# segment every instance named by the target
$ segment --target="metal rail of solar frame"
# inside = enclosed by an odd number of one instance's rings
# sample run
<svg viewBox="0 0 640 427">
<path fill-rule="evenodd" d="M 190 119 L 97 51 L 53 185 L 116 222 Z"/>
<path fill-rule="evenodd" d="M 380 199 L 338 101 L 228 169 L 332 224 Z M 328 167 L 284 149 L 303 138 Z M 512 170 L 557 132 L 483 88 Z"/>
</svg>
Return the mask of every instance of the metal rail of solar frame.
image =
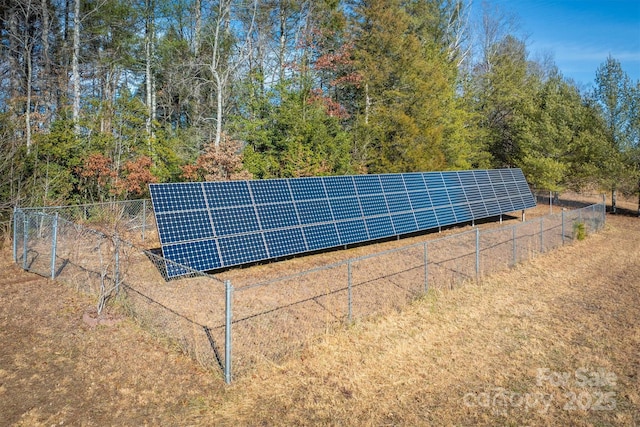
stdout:
<svg viewBox="0 0 640 427">
<path fill-rule="evenodd" d="M 487 170 L 296 178 L 286 179 L 163 184 L 151 184 L 150 188 L 162 250 L 167 262 L 167 277 L 185 276 L 186 271 L 180 264 L 198 271 L 206 271 L 411 233 L 495 216 L 535 206 L 535 200 L 520 168 Z"/>
</svg>

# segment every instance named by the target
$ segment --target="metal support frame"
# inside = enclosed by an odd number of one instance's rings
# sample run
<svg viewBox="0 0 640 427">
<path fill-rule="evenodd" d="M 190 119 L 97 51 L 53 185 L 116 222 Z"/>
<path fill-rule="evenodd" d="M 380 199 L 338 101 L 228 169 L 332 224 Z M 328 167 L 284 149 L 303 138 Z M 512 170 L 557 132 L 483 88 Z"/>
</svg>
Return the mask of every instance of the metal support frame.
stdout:
<svg viewBox="0 0 640 427">
<path fill-rule="evenodd" d="M 114 269 L 114 287 L 116 291 L 116 294 L 119 293 L 120 275 L 120 240 L 118 234 L 115 234 L 114 239 L 114 260 L 115 264 Z"/>
<path fill-rule="evenodd" d="M 476 281 L 478 281 L 480 276 L 480 231 L 478 227 L 476 227 L 475 239 L 476 247 L 476 255 L 475 253 L 476 261 Z"/>
<path fill-rule="evenodd" d="M 225 286 L 225 349 L 224 372 L 225 383 L 230 384 L 232 381 L 232 317 L 232 309 L 233 287 L 231 284 L 230 280 L 225 280 L 224 284 Z"/>
<path fill-rule="evenodd" d="M 424 263 L 424 278 L 425 276 L 424 283 L 424 289 L 425 295 L 428 291 L 429 286 L 428 279 L 428 259 L 427 242 L 425 242 L 424 245 L 424 259 L 423 257 Z"/>
<path fill-rule="evenodd" d="M 512 265 L 515 266 L 517 263 L 517 243 L 516 230 L 516 226 L 512 226 L 512 239 L 513 245 L 512 243 L 513 249 L 513 261 Z"/>
<path fill-rule="evenodd" d="M 540 252 L 543 253 L 544 253 L 544 234 L 543 217 L 541 217 L 540 220 Z"/>
<path fill-rule="evenodd" d="M 350 260 L 347 264 L 348 282 L 348 321 L 351 322 L 352 320 L 352 264 Z"/>
<path fill-rule="evenodd" d="M 565 212 L 564 207 L 561 212 L 561 226 L 562 242 L 562 246 L 563 244 L 564 246 L 566 237 L 565 236 Z"/>
<path fill-rule="evenodd" d="M 51 279 L 55 279 L 56 267 L 56 255 L 57 245 L 58 223 L 59 215 L 57 211 L 53 218 L 52 231 L 52 235 L 51 258 Z"/>
<path fill-rule="evenodd" d="M 29 220 L 27 215 L 25 213 L 23 220 L 23 270 L 27 270 L 27 264 L 28 244 L 28 236 Z"/>
<path fill-rule="evenodd" d="M 17 222 L 18 224 L 17 215 L 17 211 L 18 213 L 17 207 L 14 206 L 13 215 L 13 240 L 12 244 L 13 250 L 13 258 L 15 263 L 17 263 L 18 259 L 17 258 Z"/>
</svg>

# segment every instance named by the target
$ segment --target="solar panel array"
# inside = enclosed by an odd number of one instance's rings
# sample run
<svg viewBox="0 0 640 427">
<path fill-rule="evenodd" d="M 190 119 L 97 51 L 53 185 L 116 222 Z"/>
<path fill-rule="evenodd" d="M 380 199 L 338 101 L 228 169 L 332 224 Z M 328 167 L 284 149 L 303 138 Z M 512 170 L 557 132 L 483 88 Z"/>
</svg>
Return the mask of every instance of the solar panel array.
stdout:
<svg viewBox="0 0 640 427">
<path fill-rule="evenodd" d="M 484 170 L 320 177 L 264 180 L 160 184 L 151 184 L 150 188 L 163 255 L 167 259 L 199 271 L 205 271 L 415 232 L 494 216 L 535 206 L 535 200 L 520 169 Z M 173 277 L 186 274 L 185 269 L 168 262 L 166 275 Z"/>
</svg>

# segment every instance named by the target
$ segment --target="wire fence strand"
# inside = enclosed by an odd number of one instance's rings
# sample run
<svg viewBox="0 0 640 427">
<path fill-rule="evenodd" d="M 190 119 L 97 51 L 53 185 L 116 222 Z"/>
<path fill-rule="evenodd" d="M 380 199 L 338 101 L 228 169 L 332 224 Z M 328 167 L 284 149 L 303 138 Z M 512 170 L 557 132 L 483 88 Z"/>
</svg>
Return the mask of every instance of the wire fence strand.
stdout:
<svg viewBox="0 0 640 427">
<path fill-rule="evenodd" d="M 99 313 L 110 304 L 131 316 L 149 330 L 168 338 L 203 366 L 221 375 L 229 383 L 233 377 L 246 375 L 261 359 L 279 363 L 326 333 L 349 323 L 398 310 L 429 292 L 449 290 L 492 273 L 510 268 L 535 256 L 599 231 L 605 224 L 605 205 L 601 203 L 545 216 L 516 224 L 472 230 L 344 260 L 274 277 L 250 281 L 236 287 L 214 275 L 196 271 L 163 258 L 159 248 L 153 212 L 150 202 L 139 200 L 101 204 L 38 208 L 16 208 L 13 213 L 12 248 L 15 262 L 24 269 L 65 282 L 80 291 L 96 296 L 96 308 Z M 176 270 L 188 273 L 178 279 L 170 279 L 166 272 Z"/>
</svg>

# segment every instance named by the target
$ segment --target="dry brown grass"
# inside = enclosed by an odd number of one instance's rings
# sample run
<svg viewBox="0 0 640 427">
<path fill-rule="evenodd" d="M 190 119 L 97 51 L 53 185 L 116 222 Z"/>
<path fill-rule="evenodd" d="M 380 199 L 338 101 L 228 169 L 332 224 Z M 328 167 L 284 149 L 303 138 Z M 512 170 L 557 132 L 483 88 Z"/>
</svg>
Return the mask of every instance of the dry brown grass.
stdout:
<svg viewBox="0 0 640 427">
<path fill-rule="evenodd" d="M 356 325 L 346 331 L 326 336 L 322 343 L 303 352 L 295 359 L 278 366 L 262 365 L 253 378 L 241 379 L 232 386 L 232 398 L 217 410 L 216 416 L 228 424 L 297 425 L 325 424 L 347 425 L 636 425 L 640 420 L 640 364 L 640 221 L 636 218 L 615 217 L 606 231 L 585 241 L 544 256 L 510 271 L 492 276 L 479 285 L 469 285 L 455 291 L 432 294 L 399 313 Z M 543 393 L 554 397 L 548 409 L 509 405 L 465 406 L 465 394 L 495 393 L 499 388 L 509 395 Z M 586 391 L 595 399 L 600 392 L 614 392 L 616 410 L 564 410 L 573 392 L 579 395 Z M 603 369 L 618 376 L 615 387 L 581 388 L 574 374 L 581 367 L 589 372 Z M 571 374 L 571 380 L 563 387 L 554 387 L 547 381 L 537 385 L 538 369 Z"/>
<path fill-rule="evenodd" d="M 28 274 L 11 265 L 5 248 L 0 266 L 0 417 L 0 425 L 198 425 L 636 425 L 640 424 L 640 219 L 618 216 L 608 218 L 608 226 L 603 232 L 508 271 L 492 275 L 481 282 L 452 290 L 441 289 L 392 313 L 336 330 L 328 329 L 316 344 L 306 347 L 280 364 L 257 359 L 257 366 L 229 387 L 224 387 L 218 377 L 126 318 L 115 327 L 89 328 L 79 320 L 92 302 L 67 286 Z M 538 369 L 574 374 L 579 367 L 594 371 L 600 368 L 617 376 L 616 386 L 586 388 L 587 393 L 615 392 L 616 410 L 563 410 L 570 392 L 585 393 L 573 379 L 564 388 L 535 382 Z M 547 412 L 510 405 L 466 406 L 464 398 L 499 389 L 509 393 L 553 395 L 553 400 Z"/>
</svg>

